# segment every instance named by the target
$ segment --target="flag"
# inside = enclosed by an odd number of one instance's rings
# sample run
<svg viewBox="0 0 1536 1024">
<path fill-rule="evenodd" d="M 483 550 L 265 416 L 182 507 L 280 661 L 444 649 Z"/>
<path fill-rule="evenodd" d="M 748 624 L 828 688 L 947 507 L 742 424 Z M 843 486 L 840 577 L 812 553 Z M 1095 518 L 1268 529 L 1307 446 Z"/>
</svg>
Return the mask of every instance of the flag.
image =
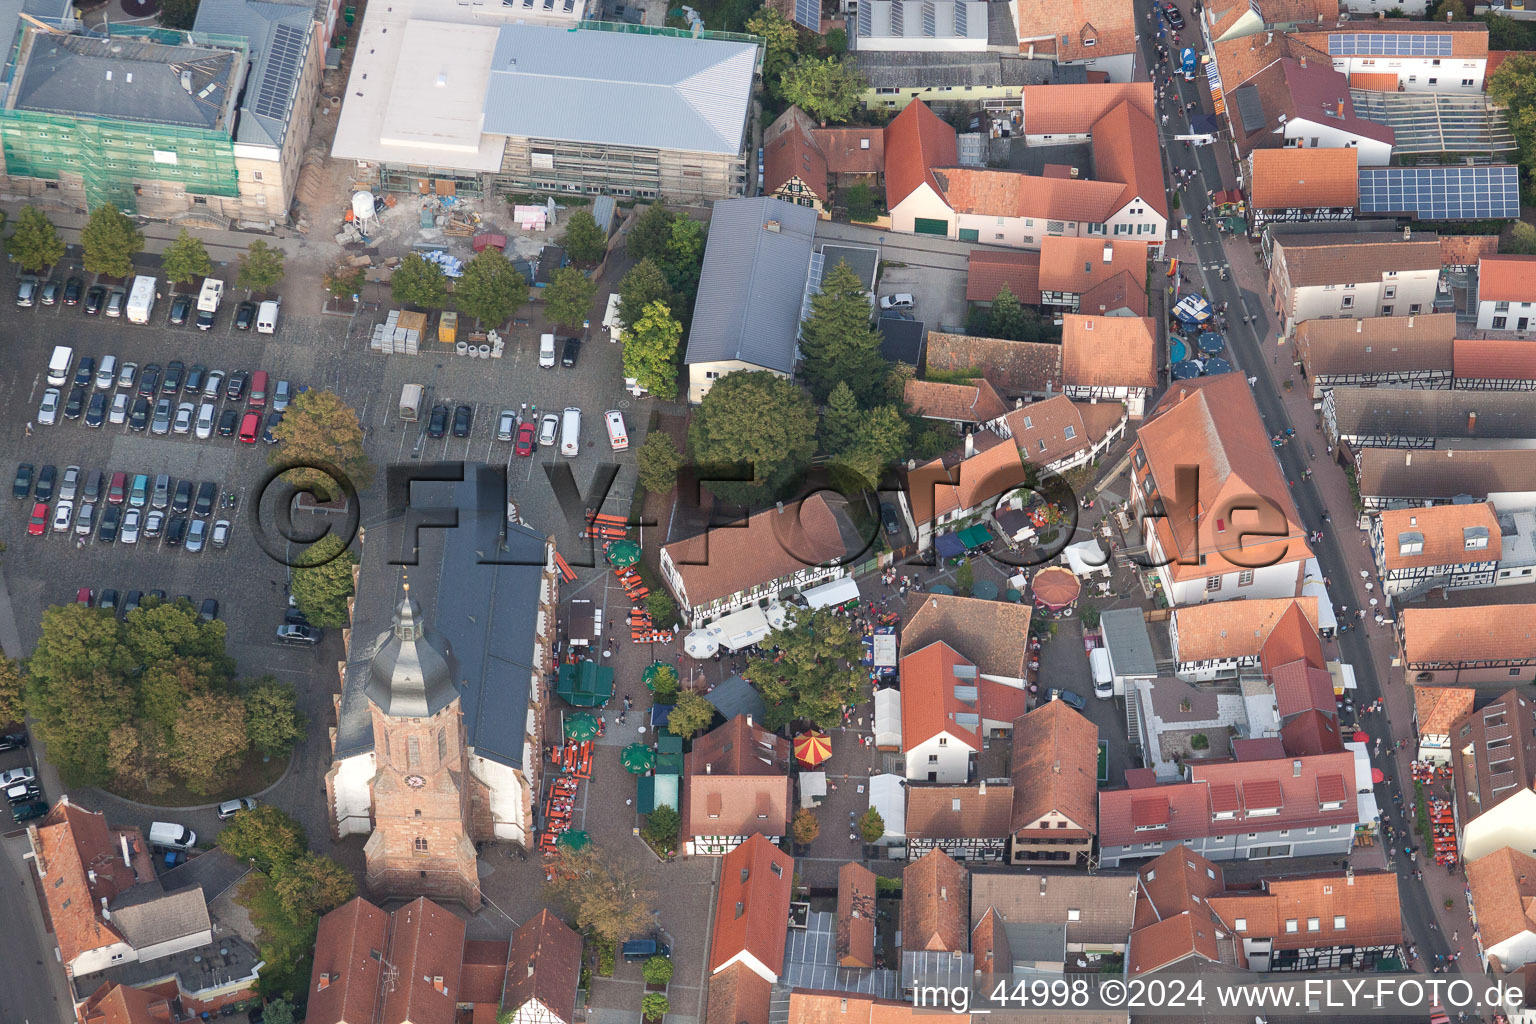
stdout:
<svg viewBox="0 0 1536 1024">
<path fill-rule="evenodd" d="M 1176 277 L 1179 269 L 1179 261 L 1176 257 L 1170 260 L 1170 266 L 1167 275 L 1170 278 Z"/>
</svg>

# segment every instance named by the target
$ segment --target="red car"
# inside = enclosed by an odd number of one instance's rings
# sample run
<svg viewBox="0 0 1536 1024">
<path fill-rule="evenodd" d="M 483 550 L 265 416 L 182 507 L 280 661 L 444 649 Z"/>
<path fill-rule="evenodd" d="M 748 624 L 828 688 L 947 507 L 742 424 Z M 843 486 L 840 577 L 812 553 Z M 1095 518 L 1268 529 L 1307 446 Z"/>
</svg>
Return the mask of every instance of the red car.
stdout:
<svg viewBox="0 0 1536 1024">
<path fill-rule="evenodd" d="M 532 422 L 524 422 L 518 429 L 515 444 L 515 453 L 520 456 L 531 456 L 535 448 L 535 442 L 536 428 Z"/>
<path fill-rule="evenodd" d="M 94 600 L 94 593 L 91 588 L 86 587 L 82 587 L 77 589 L 76 603 L 84 607 L 91 607 Z"/>
<path fill-rule="evenodd" d="M 238 441 L 248 444 L 255 444 L 261 428 L 261 414 L 252 411 L 244 413 L 238 435 Z"/>
<path fill-rule="evenodd" d="M 111 476 L 107 497 L 109 504 L 120 505 L 125 501 L 127 486 L 127 474 L 123 472 L 116 472 Z"/>
<path fill-rule="evenodd" d="M 45 533 L 50 515 L 48 503 L 43 502 L 36 502 L 28 521 L 27 531 L 29 536 L 41 536 Z"/>
</svg>

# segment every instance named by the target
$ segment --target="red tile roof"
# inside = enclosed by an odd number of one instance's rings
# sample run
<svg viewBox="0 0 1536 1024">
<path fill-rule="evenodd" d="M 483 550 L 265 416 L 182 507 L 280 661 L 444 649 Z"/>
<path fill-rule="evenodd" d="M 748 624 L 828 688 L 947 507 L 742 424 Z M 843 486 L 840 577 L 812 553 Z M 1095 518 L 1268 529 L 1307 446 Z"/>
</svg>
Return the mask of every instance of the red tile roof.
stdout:
<svg viewBox="0 0 1536 1024">
<path fill-rule="evenodd" d="M 792 783 L 788 773 L 791 750 L 789 741 L 749 721 L 746 715 L 739 715 L 697 739 L 685 757 L 682 816 L 687 836 L 739 836 L 757 832 L 777 836 L 784 835 L 792 803 Z"/>
<path fill-rule="evenodd" d="M 975 686 L 978 678 L 974 673 L 962 680 L 956 673 L 957 668 L 975 667 L 945 642 L 939 641 L 903 656 L 899 666 L 902 683 L 902 734 L 904 751 L 909 752 L 941 733 L 946 733 L 975 750 L 981 750 L 976 728 L 958 724 L 957 715 L 980 714 L 976 702 L 964 701 L 955 693 L 958 686 Z"/>
<path fill-rule="evenodd" d="M 1453 343 L 1453 376 L 1458 381 L 1478 380 L 1521 381 L 1536 380 L 1536 345 L 1527 340 L 1488 339 L 1456 339 Z"/>
<path fill-rule="evenodd" d="M 1167 197 L 1162 168 L 1162 153 L 1156 123 L 1150 113 L 1129 101 L 1110 109 L 1093 127 L 1091 144 L 1095 177 L 1102 180 L 1123 182 L 1126 186 L 1119 203 L 1123 205 L 1140 200 L 1164 217 L 1168 216 Z"/>
<path fill-rule="evenodd" d="M 1260 656 L 1267 640 L 1293 609 L 1298 609 L 1309 624 L 1315 624 L 1317 613 L 1317 597 L 1265 598 L 1215 602 L 1181 607 L 1174 610 L 1174 629 L 1177 635 L 1176 659 L 1181 663 L 1188 663 Z"/>
<path fill-rule="evenodd" d="M 459 1003 L 489 1003 L 500 1004 L 507 983 L 510 945 L 509 940 L 465 940 L 458 998 Z"/>
<path fill-rule="evenodd" d="M 1381 559 L 1383 567 L 1390 571 L 1500 560 L 1502 550 L 1500 528 L 1491 505 L 1487 501 L 1420 508 L 1381 510 L 1380 521 L 1383 541 Z M 1465 530 L 1482 530 L 1487 544 L 1480 549 L 1468 550 Z M 1402 554 L 1404 538 L 1416 541 L 1422 550 L 1415 554 Z"/>
<path fill-rule="evenodd" d="M 993 302 L 1004 286 L 1024 305 L 1038 305 L 1041 300 L 1039 281 L 1041 254 L 1037 252 L 1000 252 L 988 250 L 974 250 L 969 254 L 966 299 L 972 302 Z"/>
<path fill-rule="evenodd" d="M 827 161 L 810 134 L 816 123 L 798 107 L 791 105 L 765 132 L 763 141 L 764 195 L 773 195 L 784 185 L 797 177 L 816 196 L 824 202 L 830 200 Z"/>
<path fill-rule="evenodd" d="M 1081 295 L 1118 274 L 1127 271 L 1145 281 L 1149 246 L 1144 242 L 1107 240 L 1099 238 L 1047 236 L 1041 242 L 1040 290 Z"/>
<path fill-rule="evenodd" d="M 926 182 L 938 196 L 944 195 L 932 173 L 932 168 L 952 166 L 958 161 L 955 129 L 937 116 L 922 101 L 913 101 L 885 128 L 884 141 L 887 208 L 894 208 Z"/>
<path fill-rule="evenodd" d="M 1361 872 L 1350 875 L 1323 875 L 1265 880 L 1263 893 L 1214 894 L 1207 903 L 1233 936 L 1248 939 L 1271 939 L 1276 950 L 1337 946 L 1386 946 L 1402 944 L 1403 934 L 1397 877 L 1388 872 Z M 1236 927 L 1240 919 L 1245 927 Z"/>
<path fill-rule="evenodd" d="M 1485 659 L 1536 660 L 1536 604 L 1521 603 L 1500 606 L 1406 607 L 1400 611 L 1404 656 L 1410 669 L 1422 664 L 1455 664 Z"/>
<path fill-rule="evenodd" d="M 1058 814 L 1066 818 L 1072 828 L 1095 832 L 1097 827 L 1097 761 L 1098 727 L 1063 701 L 1050 701 L 1021 717 L 1014 723 L 1010 777 L 1030 784 L 1016 785 L 1010 825 L 1016 834 L 1033 827 L 1048 815 Z"/>
<path fill-rule="evenodd" d="M 748 967 L 738 962 L 710 977 L 705 1024 L 770 1024 L 771 984 Z"/>
<path fill-rule="evenodd" d="M 1022 460 L 1038 465 L 1048 465 L 1073 457 L 1099 443 L 1124 417 L 1124 406 L 1117 402 L 1094 403 L 1073 402 L 1062 394 L 1015 409 L 1004 418 Z"/>
<path fill-rule="evenodd" d="M 1157 323 L 1149 317 L 1101 317 L 1069 313 L 1063 316 L 1063 380 L 1066 385 L 1151 388 L 1157 386 Z"/>
<path fill-rule="evenodd" d="M 1206 911 L 1199 914 L 1184 911 L 1137 930 L 1131 936 L 1127 952 L 1127 968 L 1133 977 L 1169 967 L 1190 958 L 1216 962 L 1219 958 L 1215 927 Z"/>
<path fill-rule="evenodd" d="M 1527 302 L 1536 301 L 1536 255 L 1495 254 L 1482 256 L 1478 264 L 1478 284 L 1477 293 L 1479 301 L 1498 301 Z"/>
<path fill-rule="evenodd" d="M 1442 264 L 1438 238 L 1374 240 L 1374 236 L 1338 236 L 1313 236 L 1297 235 L 1277 240 L 1275 248 L 1277 261 L 1283 263 L 1291 288 L 1318 287 L 1379 279 L 1385 272 L 1439 269 Z"/>
<path fill-rule="evenodd" d="M 388 1021 L 409 1021 L 413 1024 L 454 1024 L 465 931 L 465 921 L 424 896 L 391 913 L 388 960 L 398 971 L 397 985 L 384 993 L 383 1020 Z"/>
<path fill-rule="evenodd" d="M 930 371 L 980 371 L 1004 397 L 1043 393 L 1061 389 L 1061 348 L 1060 344 L 1027 342 L 934 332 L 930 332 L 927 338 L 928 351 L 927 364 Z"/>
<path fill-rule="evenodd" d="M 1106 221 L 1122 207 L 1126 183 L 1113 180 L 1043 177 L 1015 171 L 965 167 L 948 167 L 937 172 L 941 193 L 955 212 L 974 215 L 1100 223 Z"/>
<path fill-rule="evenodd" d="M 978 378 L 966 384 L 911 380 L 906 383 L 903 399 L 908 411 L 915 415 L 939 420 L 968 423 L 985 423 L 1003 416 L 1008 411 L 1001 398 L 985 378 Z"/>
<path fill-rule="evenodd" d="M 1136 317 L 1145 316 L 1147 309 L 1147 289 L 1145 273 L 1125 271 L 1115 275 L 1090 288 L 1079 295 L 1079 311 L 1084 314 L 1113 314 L 1121 317 L 1127 314 L 1117 311 L 1125 311 Z"/>
<path fill-rule="evenodd" d="M 139 882 L 134 869 L 123 863 L 120 844 L 107 824 L 103 814 L 86 810 L 65 799 L 58 802 L 30 833 L 50 924 L 64 964 L 68 966 L 84 953 L 127 941 L 120 930 L 100 915 L 101 901 L 110 901 Z M 143 837 L 135 830 L 123 830 L 137 850 L 144 850 Z"/>
<path fill-rule="evenodd" d="M 1304 661 L 1298 660 L 1276 668 L 1272 677 L 1278 712 L 1282 719 L 1311 710 L 1337 714 L 1337 705 L 1330 673 L 1324 669 L 1311 666 Z"/>
<path fill-rule="evenodd" d="M 997 840 L 1006 838 L 1010 831 L 1011 810 L 1014 800 L 1014 786 L 982 783 L 975 786 L 908 786 L 905 816 L 905 832 L 908 837 L 933 840 L 964 839 Z"/>
<path fill-rule="evenodd" d="M 1442 19 L 1426 20 L 1399 18 L 1372 18 L 1368 27 L 1371 34 L 1394 35 L 1450 34 L 1452 43 L 1451 56 L 1457 58 L 1486 58 L 1488 54 L 1488 26 L 1478 21 L 1448 22 Z M 1328 39 L 1334 35 L 1360 32 L 1362 28 L 1358 21 L 1348 21 L 1324 28 L 1311 26 L 1300 28 L 1294 33 L 1310 45 L 1324 51 L 1328 50 Z"/>
<path fill-rule="evenodd" d="M 848 862 L 839 869 L 836 945 L 835 953 L 840 967 L 874 967 L 877 887 L 876 876 L 865 866 L 856 862 Z"/>
<path fill-rule="evenodd" d="M 955 510 L 975 508 L 982 502 L 1022 486 L 1027 476 L 1017 448 L 1010 443 L 996 443 L 975 455 L 949 466 L 942 457 L 908 473 L 908 492 L 915 522 L 924 524 Z M 986 431 L 972 436 L 979 439 Z"/>
<path fill-rule="evenodd" d="M 1108 55 L 1128 54 L 1134 52 L 1137 24 L 1131 0 L 1020 0 L 1016 13 L 1019 25 L 1020 51 L 1027 54 L 1052 55 L 1059 61 L 1080 61 Z"/>
<path fill-rule="evenodd" d="M 85 1024 L 170 1024 L 173 1018 L 172 1009 L 163 998 L 148 991 L 114 982 L 105 984 L 78 1007 L 78 1019 Z"/>
<path fill-rule="evenodd" d="M 822 564 L 844 556 L 845 550 L 834 509 L 824 496 L 815 493 L 797 504 L 767 509 L 728 527 L 714 526 L 699 534 L 668 544 L 665 549 L 683 583 L 689 603 L 696 608 L 756 585 L 800 572 L 809 564 Z"/>
<path fill-rule="evenodd" d="M 884 130 L 878 127 L 857 127 L 825 128 L 817 127 L 812 130 L 812 137 L 825 156 L 828 171 L 833 174 L 881 174 L 884 170 Z"/>
<path fill-rule="evenodd" d="M 1439 240 L 1443 265 L 1450 268 L 1474 268 L 1481 258 L 1497 254 L 1500 235 L 1442 235 Z"/>
<path fill-rule="evenodd" d="M 374 1020 L 379 1001 L 381 962 L 373 953 L 382 958 L 390 953 L 387 944 L 389 915 L 363 898 L 358 897 L 320 918 L 314 950 L 306 1020 L 316 1024 L 348 1024 Z"/>
<path fill-rule="evenodd" d="M 1078 135 L 1091 133 L 1096 123 L 1110 111 L 1123 103 L 1129 102 L 1149 117 L 1155 114 L 1155 92 L 1153 82 L 1146 82 L 1025 85 L 1020 91 L 1023 114 L 1023 133 L 1029 135 Z"/>
<path fill-rule="evenodd" d="M 1281 726 L 1280 739 L 1285 754 L 1293 756 L 1314 756 L 1340 751 L 1344 746 L 1335 716 L 1314 709 L 1305 711 L 1291 718 Z"/>
<path fill-rule="evenodd" d="M 710 964 L 711 972 L 719 972 L 724 965 L 742 953 L 748 953 L 775 976 L 782 973 L 794 861 L 761 834 L 755 834 L 722 858 Z"/>
<path fill-rule="evenodd" d="M 1346 148 L 1295 148 L 1259 149 L 1250 154 L 1249 203 L 1256 209 L 1356 207 L 1358 203 L 1358 150 Z"/>
<path fill-rule="evenodd" d="M 506 968 L 507 979 L 506 994 L 500 1004 L 510 1009 L 521 1008 L 534 999 L 566 1022 L 575 1021 L 575 1008 L 583 945 L 580 936 L 546 909 L 541 909 L 539 913 L 522 924 L 513 935 Z"/>
<path fill-rule="evenodd" d="M 1137 870 L 1140 898 L 1148 902 L 1156 917 L 1164 918 L 1199 909 L 1202 901 L 1223 890 L 1224 876 L 1221 867 L 1181 844 L 1160 855 Z"/>
<path fill-rule="evenodd" d="M 1192 555 L 1197 546 L 1206 563 L 1175 561 L 1169 568 L 1177 581 L 1235 571 L 1252 566 L 1306 561 L 1311 555 L 1299 517 L 1250 389 L 1241 374 L 1228 374 L 1174 384 L 1139 427 L 1135 447 L 1143 452 L 1169 515 L 1154 522 L 1165 552 Z M 1193 465 L 1199 472 L 1194 491 L 1179 494 L 1179 469 Z M 1244 533 L 1262 523 L 1285 536 L 1267 541 Z M 1270 509 L 1251 512 L 1255 496 L 1267 498 Z"/>
<path fill-rule="evenodd" d="M 940 850 L 932 850 L 921 858 L 908 864 L 903 871 L 903 895 L 900 921 L 904 951 L 936 951 L 963 952 L 967 949 L 969 934 L 969 872 Z"/>
<path fill-rule="evenodd" d="M 1307 45 L 1292 35 L 1283 32 L 1260 33 L 1215 42 L 1213 47 L 1224 91 L 1228 97 L 1238 88 L 1280 58 L 1305 58 L 1326 67 L 1331 66 L 1331 59 L 1327 53 Z M 1247 5 L 1234 6 L 1234 13 L 1246 13 Z M 1212 37 L 1216 38 L 1219 33 L 1213 30 Z M 1229 109 L 1232 101 L 1228 98 Z"/>
<path fill-rule="evenodd" d="M 1032 609 L 1028 604 L 982 600 L 963 596 L 922 593 L 909 596 L 906 620 L 901 628 L 900 641 L 903 649 L 914 652 L 920 651 L 936 640 L 943 640 L 978 668 L 981 675 L 1021 681 L 1025 677 Z M 989 718 L 1011 721 L 1017 717 L 991 713 L 995 704 L 1002 704 L 983 686 L 982 702 Z"/>
<path fill-rule="evenodd" d="M 1453 724 L 1472 711 L 1476 692 L 1472 688 L 1450 686 L 1416 685 L 1412 687 L 1415 707 L 1415 720 L 1419 736 L 1449 736 Z"/>
<path fill-rule="evenodd" d="M 1523 933 L 1536 932 L 1536 859 L 1508 846 L 1466 864 L 1465 871 L 1472 901 L 1477 911 L 1478 933 L 1484 948 L 1495 946 Z"/>
</svg>

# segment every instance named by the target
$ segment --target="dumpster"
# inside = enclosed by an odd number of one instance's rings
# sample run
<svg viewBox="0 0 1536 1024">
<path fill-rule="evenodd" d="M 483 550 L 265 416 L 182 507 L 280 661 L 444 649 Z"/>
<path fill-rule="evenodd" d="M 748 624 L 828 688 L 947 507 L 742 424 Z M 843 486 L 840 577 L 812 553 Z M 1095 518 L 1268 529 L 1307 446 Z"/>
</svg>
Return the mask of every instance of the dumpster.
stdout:
<svg viewBox="0 0 1536 1024">
<path fill-rule="evenodd" d="M 438 339 L 440 343 L 451 344 L 457 340 L 457 312 L 448 311 L 441 314 L 438 326 Z"/>
</svg>

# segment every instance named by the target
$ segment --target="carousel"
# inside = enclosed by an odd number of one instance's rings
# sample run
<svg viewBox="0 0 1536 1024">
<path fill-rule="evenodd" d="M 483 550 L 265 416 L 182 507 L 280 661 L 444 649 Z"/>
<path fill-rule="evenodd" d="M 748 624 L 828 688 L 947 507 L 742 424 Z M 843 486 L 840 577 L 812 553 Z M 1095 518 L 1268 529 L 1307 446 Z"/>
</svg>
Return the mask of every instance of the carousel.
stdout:
<svg viewBox="0 0 1536 1024">
<path fill-rule="evenodd" d="M 1075 573 L 1063 566 L 1050 566 L 1037 571 L 1031 584 L 1035 607 L 1050 618 L 1061 618 L 1070 615 L 1074 610 L 1081 593 L 1081 582 Z"/>
</svg>

